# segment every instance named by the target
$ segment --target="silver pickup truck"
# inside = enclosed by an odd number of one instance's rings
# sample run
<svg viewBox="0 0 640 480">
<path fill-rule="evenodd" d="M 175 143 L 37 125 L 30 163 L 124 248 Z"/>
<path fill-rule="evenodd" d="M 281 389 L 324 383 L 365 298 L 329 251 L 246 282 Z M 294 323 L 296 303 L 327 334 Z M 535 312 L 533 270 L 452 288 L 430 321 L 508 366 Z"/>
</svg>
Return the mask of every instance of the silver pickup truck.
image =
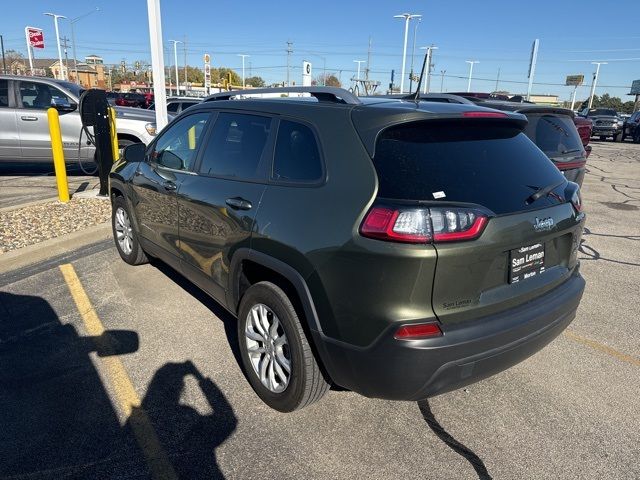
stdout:
<svg viewBox="0 0 640 480">
<path fill-rule="evenodd" d="M 31 163 L 52 162 L 51 146 L 47 115 L 47 109 L 53 106 L 59 111 L 65 161 L 69 163 L 92 162 L 95 150 L 87 141 L 86 135 L 81 134 L 81 122 L 78 107 L 79 98 L 83 89 L 74 83 L 41 77 L 32 77 L 8 75 L 0 75 L 0 163 L 18 162 L 23 163 Z M 156 136 L 155 112 L 130 107 L 115 107 L 118 142 L 121 148 L 127 145 L 140 142 L 147 144 Z"/>
</svg>

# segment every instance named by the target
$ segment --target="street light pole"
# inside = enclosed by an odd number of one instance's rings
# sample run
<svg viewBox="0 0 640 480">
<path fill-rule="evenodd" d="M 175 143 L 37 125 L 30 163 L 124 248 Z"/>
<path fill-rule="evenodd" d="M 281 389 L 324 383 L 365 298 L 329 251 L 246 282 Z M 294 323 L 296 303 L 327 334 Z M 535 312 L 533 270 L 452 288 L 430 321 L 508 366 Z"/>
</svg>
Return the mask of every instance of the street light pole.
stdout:
<svg viewBox="0 0 640 480">
<path fill-rule="evenodd" d="M 399 15 L 395 15 L 394 18 L 404 18 L 405 20 L 404 38 L 403 49 L 402 65 L 401 74 L 400 93 L 404 93 L 404 81 L 406 65 L 406 56 L 408 35 L 408 31 L 409 23 L 412 18 L 421 18 L 422 15 L 417 15 L 408 13 L 404 13 Z"/>
<path fill-rule="evenodd" d="M 169 42 L 173 42 L 174 50 L 175 73 L 176 77 L 176 95 L 178 96 L 180 95 L 179 86 L 178 62 L 177 57 L 177 44 L 179 43 L 183 43 L 182 41 L 174 40 L 169 40 Z"/>
<path fill-rule="evenodd" d="M 357 75 L 356 80 L 357 82 L 360 78 L 361 68 L 361 64 L 366 62 L 362 60 L 354 60 L 354 62 L 358 64 L 357 71 Z"/>
<path fill-rule="evenodd" d="M 72 48 L 74 63 L 74 69 L 73 67 L 74 75 L 74 80 L 76 84 L 80 84 L 78 77 L 77 70 L 77 63 L 76 44 L 74 28 L 75 23 L 84 18 L 98 11 L 99 11 L 99 7 L 94 8 L 96 9 L 82 15 L 69 20 L 70 25 L 71 29 L 72 39 Z"/>
<path fill-rule="evenodd" d="M 444 76 L 446 72 L 446 70 L 442 70 L 440 71 L 441 75 L 441 84 L 440 93 L 444 92 L 443 91 Z"/>
<path fill-rule="evenodd" d="M 588 105 L 589 110 L 592 107 L 593 99 L 599 75 L 599 72 L 600 66 L 604 64 L 605 65 L 609 63 L 607 62 L 591 62 L 592 64 L 597 65 L 596 71 L 593 78 L 590 94 Z"/>
<path fill-rule="evenodd" d="M 238 54 L 238 56 L 242 57 L 242 84 L 243 90 L 245 87 L 245 59 L 246 57 L 250 57 L 250 55 L 244 54 Z"/>
<path fill-rule="evenodd" d="M 439 49 L 437 46 L 432 45 L 427 47 L 420 47 L 421 51 L 422 49 L 427 50 L 427 56 L 426 60 L 424 64 L 424 68 L 427 72 L 422 72 L 424 82 L 423 83 L 423 94 L 429 93 L 430 89 L 430 82 L 431 66 L 433 50 Z"/>
<path fill-rule="evenodd" d="M 467 61 L 465 62 L 470 64 L 470 67 L 468 81 L 467 92 L 470 92 L 471 88 L 471 84 L 472 78 L 473 68 L 474 64 L 479 63 L 479 61 Z"/>
<path fill-rule="evenodd" d="M 147 0 L 148 22 L 149 26 L 151 58 L 153 74 L 154 96 L 156 120 L 156 128 L 159 132 L 168 122 L 166 95 L 164 75 L 164 64 L 162 34 L 162 27 L 160 5 L 160 0 Z"/>
<path fill-rule="evenodd" d="M 58 18 L 62 18 L 66 19 L 68 17 L 52 13 L 44 13 L 44 15 L 53 17 L 54 21 L 56 36 L 58 53 L 58 57 L 60 66 L 60 73 L 61 71 L 60 79 L 65 80 L 65 73 L 63 64 L 62 60 L 62 56 L 60 40 L 59 33 Z"/>
</svg>

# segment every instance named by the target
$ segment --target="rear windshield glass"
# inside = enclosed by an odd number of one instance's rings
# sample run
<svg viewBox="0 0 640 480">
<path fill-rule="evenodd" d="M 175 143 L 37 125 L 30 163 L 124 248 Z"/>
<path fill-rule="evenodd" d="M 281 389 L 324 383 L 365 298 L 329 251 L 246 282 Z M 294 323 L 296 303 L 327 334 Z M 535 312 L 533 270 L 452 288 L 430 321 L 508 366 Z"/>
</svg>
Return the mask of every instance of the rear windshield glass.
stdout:
<svg viewBox="0 0 640 480">
<path fill-rule="evenodd" d="M 380 136 L 377 143 L 374 159 L 379 181 L 379 197 L 388 199 L 441 201 L 474 203 L 485 206 L 497 214 L 509 213 L 529 209 L 539 208 L 558 203 L 553 197 L 546 196 L 528 205 L 525 200 L 537 189 L 562 182 L 563 176 L 543 153 L 518 129 L 507 125 L 490 125 L 484 122 L 471 121 L 416 122 L 386 129 Z"/>
<path fill-rule="evenodd" d="M 611 109 L 593 109 L 589 110 L 588 115 L 593 116 L 617 116 L 617 112 L 615 110 Z"/>
<path fill-rule="evenodd" d="M 546 115 L 539 115 L 527 114 L 528 122 L 524 132 L 542 151 L 550 157 L 555 157 L 572 153 L 574 154 L 582 151 L 582 143 L 574 123 L 572 119 L 566 116 Z"/>
</svg>

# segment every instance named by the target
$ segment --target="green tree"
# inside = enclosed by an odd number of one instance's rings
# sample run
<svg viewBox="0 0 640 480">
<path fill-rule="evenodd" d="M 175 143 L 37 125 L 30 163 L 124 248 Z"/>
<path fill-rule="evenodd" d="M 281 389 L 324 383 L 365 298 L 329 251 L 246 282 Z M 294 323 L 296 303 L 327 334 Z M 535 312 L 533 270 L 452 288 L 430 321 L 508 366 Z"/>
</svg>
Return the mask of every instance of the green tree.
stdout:
<svg viewBox="0 0 640 480">
<path fill-rule="evenodd" d="M 259 76 L 253 76 L 245 79 L 245 83 L 247 86 L 258 87 L 264 87 L 265 85 L 265 81 Z"/>
<path fill-rule="evenodd" d="M 211 68 L 211 79 L 212 83 L 222 83 L 223 79 L 227 78 L 227 74 L 230 73 L 231 75 L 231 81 L 232 85 L 242 85 L 241 77 L 233 70 L 229 68 L 225 67 L 220 67 L 218 68 Z"/>
<path fill-rule="evenodd" d="M 328 73 L 326 74 L 321 74 L 316 78 L 315 83 L 317 85 L 323 85 L 333 87 L 341 87 L 341 83 L 337 77 L 334 73 Z"/>
</svg>

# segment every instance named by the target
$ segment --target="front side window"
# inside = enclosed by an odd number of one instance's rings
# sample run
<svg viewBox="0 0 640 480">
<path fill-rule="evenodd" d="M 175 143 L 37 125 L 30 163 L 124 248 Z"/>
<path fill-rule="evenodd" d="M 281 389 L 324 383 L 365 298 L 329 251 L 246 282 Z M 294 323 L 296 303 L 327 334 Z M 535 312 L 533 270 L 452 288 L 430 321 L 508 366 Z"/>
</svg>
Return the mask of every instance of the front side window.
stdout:
<svg viewBox="0 0 640 480">
<path fill-rule="evenodd" d="M 322 174 L 322 164 L 316 139 L 310 128 L 297 122 L 282 120 L 279 124 L 272 176 L 274 180 L 282 181 L 311 182 L 319 180 Z"/>
<path fill-rule="evenodd" d="M 168 128 L 158 139 L 151 153 L 151 161 L 167 168 L 178 170 L 189 170 L 193 165 L 198 148 L 202 140 L 205 129 L 210 116 L 209 113 L 198 113 L 183 118 Z"/>
<path fill-rule="evenodd" d="M 178 109 L 179 103 L 175 102 L 171 103 L 170 102 L 167 106 L 167 111 L 171 113 L 174 113 L 178 111 Z"/>
<path fill-rule="evenodd" d="M 33 82 L 26 82 L 24 81 L 20 83 L 20 100 L 23 108 L 34 109 L 47 109 L 56 105 L 60 105 L 71 104 L 71 99 L 55 87 L 45 84 Z"/>
<path fill-rule="evenodd" d="M 239 179 L 256 179 L 258 175 L 258 167 L 266 146 L 271 127 L 271 118 L 254 115 L 230 113 L 220 113 L 213 128 L 212 133 L 204 151 L 200 172 L 204 174 L 235 177 Z"/>
</svg>

